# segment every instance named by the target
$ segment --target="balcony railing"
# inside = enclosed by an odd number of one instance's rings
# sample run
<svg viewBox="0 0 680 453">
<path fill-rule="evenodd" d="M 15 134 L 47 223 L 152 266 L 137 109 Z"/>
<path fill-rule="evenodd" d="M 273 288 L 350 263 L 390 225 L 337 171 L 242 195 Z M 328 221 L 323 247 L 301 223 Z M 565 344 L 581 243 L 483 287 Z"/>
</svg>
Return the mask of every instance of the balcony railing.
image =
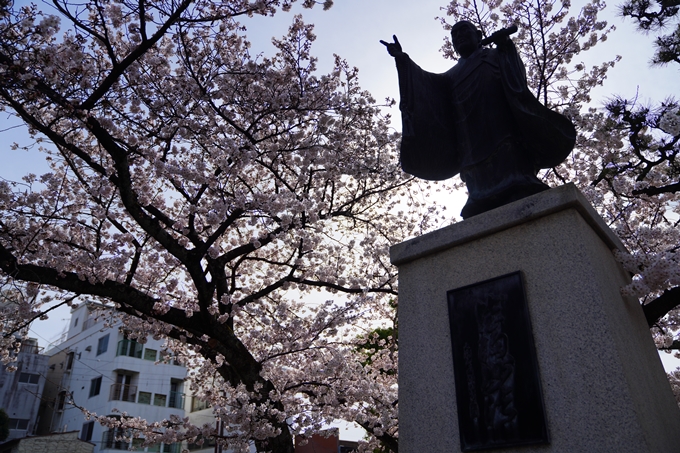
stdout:
<svg viewBox="0 0 680 453">
<path fill-rule="evenodd" d="M 124 441 L 120 439 L 120 433 L 117 431 L 106 431 L 103 433 L 102 440 L 101 449 L 127 450 L 129 446 L 128 442 Z"/>
<path fill-rule="evenodd" d="M 114 401 L 112 400 L 120 401 L 135 402 L 136 400 L 137 386 L 125 384 L 116 383 L 111 385 L 109 401 Z"/>
<path fill-rule="evenodd" d="M 184 393 L 171 391 L 169 395 L 168 407 L 180 409 L 184 409 L 185 395 Z"/>
<path fill-rule="evenodd" d="M 21 345 L 20 352 L 24 353 L 37 354 L 39 354 L 43 349 L 44 348 L 38 346 L 37 342 L 26 341 Z"/>
<path fill-rule="evenodd" d="M 82 331 L 84 331 L 88 329 L 98 323 L 99 319 L 97 318 L 89 318 L 84 322 L 82 327 Z"/>
<path fill-rule="evenodd" d="M 118 342 L 116 356 L 126 356 L 138 358 L 142 358 L 142 353 L 143 345 L 133 340 L 123 339 Z"/>
<path fill-rule="evenodd" d="M 48 351 L 52 349 L 56 346 L 66 341 L 68 337 L 68 331 L 64 331 L 66 332 L 61 333 L 58 338 L 47 345 L 46 350 Z"/>
<path fill-rule="evenodd" d="M 182 444 L 180 443 L 175 443 L 171 444 L 164 444 L 163 447 L 163 453 L 181 453 L 182 449 Z"/>
</svg>

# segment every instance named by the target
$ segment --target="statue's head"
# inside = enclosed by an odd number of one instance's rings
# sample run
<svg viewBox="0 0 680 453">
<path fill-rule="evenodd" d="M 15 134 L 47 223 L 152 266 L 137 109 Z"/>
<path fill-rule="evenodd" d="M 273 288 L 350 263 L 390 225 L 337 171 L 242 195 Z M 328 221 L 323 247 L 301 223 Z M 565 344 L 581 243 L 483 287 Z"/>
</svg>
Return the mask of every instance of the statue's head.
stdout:
<svg viewBox="0 0 680 453">
<path fill-rule="evenodd" d="M 481 47 L 482 33 L 470 21 L 460 21 L 453 25 L 451 32 L 452 41 L 454 48 L 459 55 L 464 58 L 468 57 L 476 50 Z"/>
</svg>

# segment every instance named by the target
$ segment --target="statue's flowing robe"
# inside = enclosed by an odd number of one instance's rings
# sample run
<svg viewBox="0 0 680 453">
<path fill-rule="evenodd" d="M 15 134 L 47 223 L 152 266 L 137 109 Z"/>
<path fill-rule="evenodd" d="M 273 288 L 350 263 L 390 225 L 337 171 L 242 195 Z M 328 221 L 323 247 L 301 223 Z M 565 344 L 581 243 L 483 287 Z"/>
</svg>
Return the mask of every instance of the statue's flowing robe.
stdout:
<svg viewBox="0 0 680 453">
<path fill-rule="evenodd" d="M 549 168 L 559 165 L 573 149 L 576 135 L 574 126 L 566 117 L 543 106 L 528 89 L 524 67 L 512 42 L 508 41 L 498 48 L 477 50 L 468 58 L 462 59 L 446 73 L 436 74 L 424 71 L 405 54 L 396 58 L 400 86 L 402 121 L 401 165 L 404 171 L 417 177 L 430 180 L 446 179 L 490 157 L 504 140 L 513 139 L 526 152 L 536 171 L 541 168 Z"/>
</svg>

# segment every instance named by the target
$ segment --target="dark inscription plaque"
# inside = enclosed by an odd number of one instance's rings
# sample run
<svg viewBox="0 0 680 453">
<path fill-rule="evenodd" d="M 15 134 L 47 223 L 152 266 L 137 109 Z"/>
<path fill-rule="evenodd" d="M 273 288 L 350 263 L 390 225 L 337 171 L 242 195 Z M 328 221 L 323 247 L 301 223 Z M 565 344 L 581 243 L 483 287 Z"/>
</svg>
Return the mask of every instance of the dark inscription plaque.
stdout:
<svg viewBox="0 0 680 453">
<path fill-rule="evenodd" d="M 549 442 L 535 349 L 521 273 L 517 272 L 476 284 L 448 291 L 448 302 L 461 447 L 463 451 L 470 451 Z"/>
</svg>

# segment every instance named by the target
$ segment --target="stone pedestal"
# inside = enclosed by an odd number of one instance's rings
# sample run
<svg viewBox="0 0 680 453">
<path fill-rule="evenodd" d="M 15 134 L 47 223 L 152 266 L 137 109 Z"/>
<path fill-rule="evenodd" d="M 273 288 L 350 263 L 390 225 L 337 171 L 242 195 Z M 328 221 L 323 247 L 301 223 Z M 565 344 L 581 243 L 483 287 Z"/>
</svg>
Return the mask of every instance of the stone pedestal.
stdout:
<svg viewBox="0 0 680 453">
<path fill-rule="evenodd" d="M 400 449 L 402 453 L 449 453 L 461 451 L 458 423 L 447 299 L 447 291 L 518 271 L 522 272 L 535 345 L 550 443 L 485 451 L 552 452 L 568 453 L 587 452 L 675 453 L 680 451 L 680 415 L 638 302 L 621 296 L 620 288 L 629 282 L 629 276 L 614 258 L 612 250 L 623 250 L 622 244 L 573 185 L 566 185 L 519 201 L 392 247 L 391 260 L 399 269 L 399 373 Z"/>
</svg>

